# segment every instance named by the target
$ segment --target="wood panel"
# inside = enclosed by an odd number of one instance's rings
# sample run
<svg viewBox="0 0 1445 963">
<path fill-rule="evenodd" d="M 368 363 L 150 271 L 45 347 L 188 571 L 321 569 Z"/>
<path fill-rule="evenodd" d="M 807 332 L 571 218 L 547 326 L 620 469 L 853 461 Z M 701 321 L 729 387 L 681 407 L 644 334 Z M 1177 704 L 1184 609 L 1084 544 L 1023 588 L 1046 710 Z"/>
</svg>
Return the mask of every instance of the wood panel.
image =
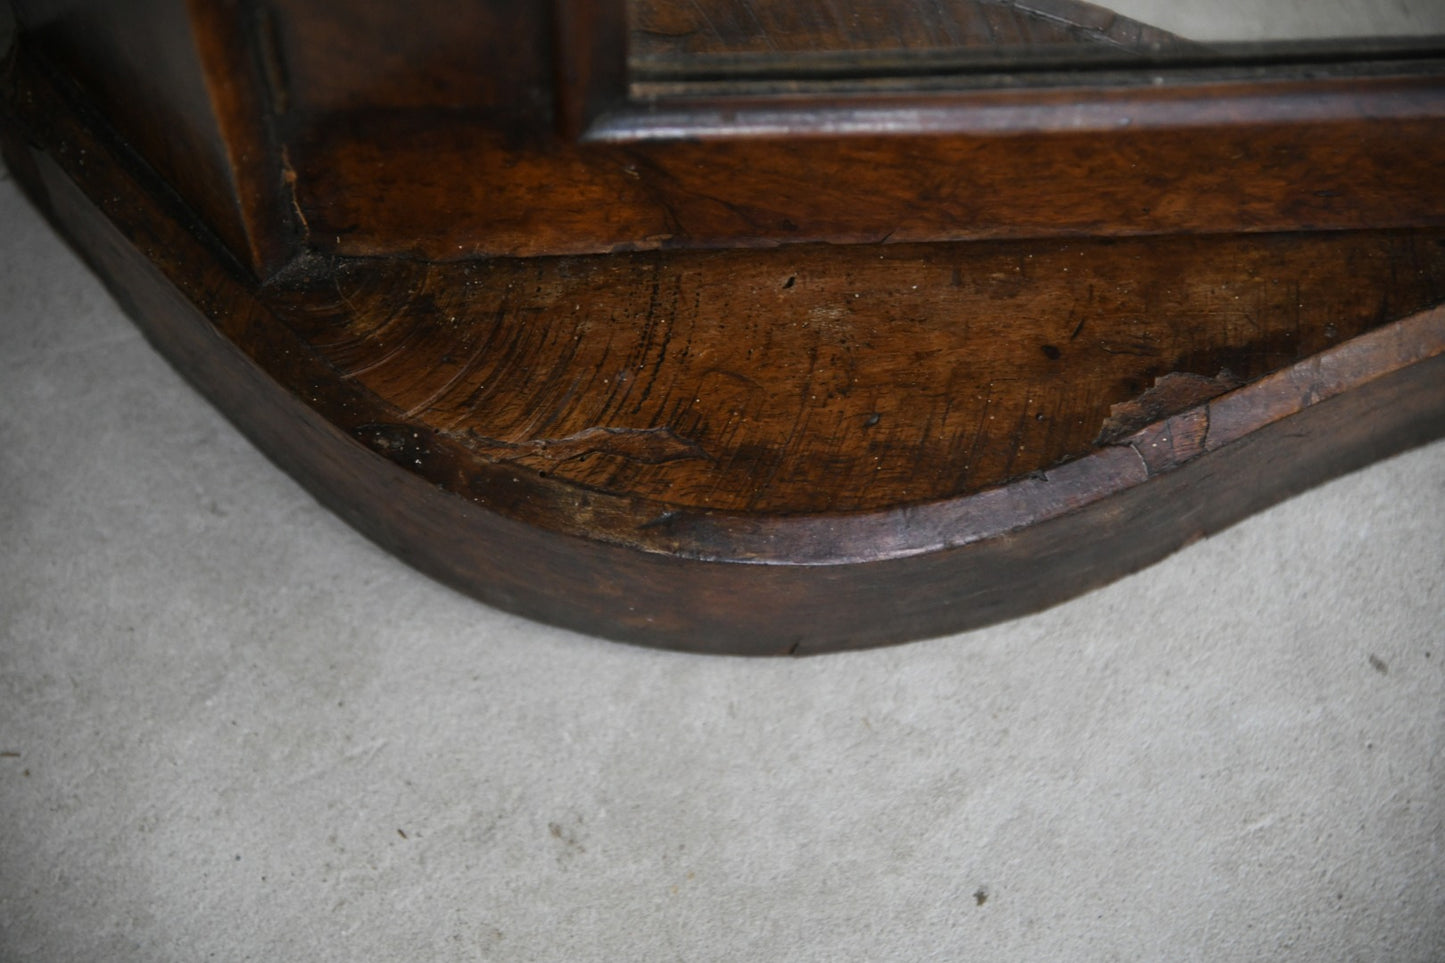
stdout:
<svg viewBox="0 0 1445 963">
<path fill-rule="evenodd" d="M 16 0 L 16 10 L 29 54 L 66 78 L 145 163 L 154 168 L 242 264 L 263 275 L 290 256 L 289 198 L 281 197 L 281 163 L 267 129 L 269 110 L 251 40 L 247 11 L 238 0 L 138 0 L 119 4 L 102 0 Z"/>
<path fill-rule="evenodd" d="M 533 129 L 550 132 L 552 126 L 553 32 L 549 4 L 478 0 L 462 4 L 429 0 L 402 4 L 389 0 L 354 0 L 343 4 L 326 0 L 270 0 L 265 5 L 274 33 L 278 78 L 284 82 L 289 116 L 318 117 L 358 110 L 381 112 L 420 111 L 463 111 L 476 120 L 520 133 Z"/>
<path fill-rule="evenodd" d="M 1309 80 L 1253 70 L 1250 78 L 1223 81 L 1201 73 L 1111 76 L 1080 73 L 1061 86 L 1039 89 L 894 91 L 855 95 L 629 99 L 613 32 L 621 29 L 621 5 L 470 3 L 463 9 L 427 0 L 402 7 L 380 0 L 340 6 L 315 0 L 271 0 L 284 114 L 279 124 L 309 245 L 322 253 L 441 260 L 679 247 L 762 246 L 812 242 L 857 243 L 1445 225 L 1445 198 L 1436 175 L 1445 88 L 1417 63 L 1376 68 L 1312 66 Z M 1077 28 L 1110 37 L 1107 18 Z M 1131 42 L 1147 46 L 1159 39 L 1133 30 Z M 774 4 L 785 21 L 791 5 Z"/>
<path fill-rule="evenodd" d="M 340 130 L 311 130 L 291 148 L 301 176 L 296 187 L 317 249 L 355 256 L 398 254 L 437 260 L 669 247 L 760 246 L 816 241 L 867 243 L 1099 234 L 1205 233 L 1445 225 L 1445 197 L 1438 176 L 1441 123 L 1438 119 L 1389 119 L 1254 127 L 1247 124 L 1182 130 L 984 137 L 944 135 L 923 138 L 859 137 L 592 145 L 529 153 L 510 149 L 489 132 L 476 127 L 354 117 Z"/>
<path fill-rule="evenodd" d="M 271 290 L 275 310 L 347 381 L 364 388 L 397 413 L 368 437 L 382 449 L 413 431 L 454 440 L 471 453 L 604 493 L 641 496 L 677 507 L 779 514 L 873 510 L 978 492 L 1091 452 L 1114 406 L 1147 394 L 1159 378 L 1193 376 L 1220 393 L 1445 299 L 1445 249 L 1439 233 L 1357 234 L 829 248 L 802 245 L 781 251 L 685 252 L 453 263 L 316 260 Z"/>
<path fill-rule="evenodd" d="M 619 61 L 599 52 L 622 8 L 585 5 L 586 19 L 540 4 L 326 3 L 315 0 L 208 3 L 156 0 L 126 5 L 25 0 L 19 5 L 29 46 L 64 74 L 242 261 L 265 276 L 302 247 L 351 256 L 407 256 L 437 260 L 660 248 L 1056 237 L 1445 225 L 1445 197 L 1435 173 L 1445 97 L 1436 72 L 1397 75 L 1121 86 L 1081 79 L 1066 88 L 827 97 L 628 100 Z"/>
<path fill-rule="evenodd" d="M 630 641 L 715 653 L 796 655 L 905 640 L 999 621 L 1070 597 L 1156 560 L 1176 548 L 1312 483 L 1440 434 L 1445 427 L 1445 313 L 1438 309 L 1397 322 L 1170 419 L 1042 477 L 918 510 L 790 518 L 683 512 L 647 517 L 657 506 L 626 504 L 477 459 L 465 487 L 435 471 L 458 451 L 444 440 L 411 458 L 386 458 L 356 441 L 354 429 L 390 412 L 333 372 L 241 282 L 225 270 L 118 165 L 66 168 L 10 137 L 5 146 L 13 167 L 111 284 L 155 342 L 268 453 L 351 523 L 416 566 L 489 602 L 533 618 Z M 642 551 L 616 540 L 612 525 L 629 525 L 652 540 Z M 60 125 L 43 132 L 52 150 L 56 135 L 98 149 L 81 131 Z M 750 546 L 753 564 L 704 560 L 731 557 Z M 559 530 L 569 522 L 591 538 Z"/>
<path fill-rule="evenodd" d="M 85 85 L 57 76 L 54 52 L 24 42 L 3 75 L 3 143 L 11 170 L 103 275 L 159 348 L 274 458 L 353 525 L 429 573 L 510 611 L 613 637 L 708 652 L 803 653 L 916 638 L 1030 612 L 1117 577 L 1309 484 L 1445 432 L 1445 232 L 1440 229 L 1438 100 L 1424 85 L 1399 82 L 1397 112 L 1335 121 L 1161 127 L 1100 139 L 1088 134 L 955 135 L 570 145 L 529 121 L 483 124 L 424 108 L 314 110 L 282 96 L 299 212 L 310 220 L 312 248 L 264 280 L 239 268 L 226 243 L 103 116 Z M 665 250 L 477 260 L 477 253 L 586 249 L 614 236 Z M 916 244 L 923 237 L 960 231 L 1007 237 L 1022 230 L 1093 237 Z M 400 130 L 410 135 L 367 154 L 365 137 Z M 484 127 L 489 152 L 455 153 Z M 890 209 L 889 234 L 855 233 Z M 1180 236 L 1133 239 L 1103 235 L 1168 229 Z M 817 232 L 858 245 L 803 244 Z M 712 252 L 705 245 L 744 242 L 764 247 Z M 1358 230 L 1271 233 L 1277 226 Z M 658 218 L 665 236 L 636 233 Z"/>
<path fill-rule="evenodd" d="M 1104 48 L 1122 55 L 1141 55 L 1194 48 L 1188 40 L 1117 14 L 1103 7 L 1075 0 L 1035 0 L 1026 4 L 1003 0 L 853 0 L 844 3 L 806 4 L 742 0 L 697 0 L 683 4 L 670 0 L 630 0 L 627 7 L 631 61 L 636 68 L 683 72 L 718 55 L 757 55 L 800 54 L 805 58 L 840 51 L 859 53 L 967 51 L 994 59 L 1001 53 L 1016 60 L 1040 55 L 1077 53 L 1080 48 Z"/>
</svg>

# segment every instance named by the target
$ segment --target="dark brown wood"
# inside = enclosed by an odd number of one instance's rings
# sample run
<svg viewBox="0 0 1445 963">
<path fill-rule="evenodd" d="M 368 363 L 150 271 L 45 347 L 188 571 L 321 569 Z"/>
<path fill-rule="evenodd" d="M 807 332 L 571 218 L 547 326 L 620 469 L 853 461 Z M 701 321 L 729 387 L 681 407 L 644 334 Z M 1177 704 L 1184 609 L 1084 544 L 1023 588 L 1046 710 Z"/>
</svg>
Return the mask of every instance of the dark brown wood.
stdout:
<svg viewBox="0 0 1445 963">
<path fill-rule="evenodd" d="M 854 56 L 852 64 L 871 65 L 874 61 L 858 59 L 857 55 L 908 52 L 914 61 L 894 60 L 916 73 L 919 53 L 964 53 L 993 60 L 1006 56 L 1014 60 L 1060 54 L 1077 56 L 1082 47 L 1136 57 L 1196 49 L 1199 45 L 1089 3 L 1072 0 L 1032 0 L 1026 4 L 1005 0 L 854 0 L 845 4 L 795 4 L 749 0 L 698 0 L 682 4 L 671 0 L 632 0 L 627 4 L 628 56 L 634 70 L 684 75 L 703 67 L 725 63 L 734 69 L 749 55 L 775 62 L 769 69 L 835 60 L 830 55 L 846 51 Z"/>
<path fill-rule="evenodd" d="M 401 5 L 385 0 L 272 2 L 277 68 L 288 109 L 278 122 L 312 249 L 345 255 L 456 259 L 673 247 L 755 246 L 802 242 L 865 243 L 1080 235 L 1344 229 L 1445 224 L 1445 204 L 1429 153 L 1445 107 L 1439 76 L 1396 65 L 1376 75 L 1257 77 L 1207 82 L 1168 73 L 1100 78 L 1086 71 L 1051 89 L 955 89 L 782 97 L 718 96 L 627 100 L 621 58 L 604 52 L 622 26 L 617 4 L 533 4 Z"/>
<path fill-rule="evenodd" d="M 632 641 L 712 652 L 799 653 L 877 644 L 986 624 L 1057 602 L 1126 573 L 1309 484 L 1445 432 L 1445 240 L 1438 191 L 1425 183 L 1443 160 L 1434 96 L 1416 81 L 1392 81 L 1409 104 L 1389 119 L 1136 130 L 1125 141 L 1084 134 L 656 142 L 651 147 L 566 144 L 556 129 L 588 114 L 588 80 L 559 95 L 552 64 L 510 79 L 551 105 L 534 116 L 516 113 L 517 89 L 467 89 L 460 52 L 449 60 L 435 23 L 412 35 L 391 76 L 429 75 L 366 96 L 360 71 L 307 74 L 312 41 L 394 27 L 395 8 L 372 0 L 350 7 L 287 5 L 247 24 L 270 93 L 208 94 L 226 165 L 196 198 L 230 195 L 277 246 L 243 269 L 220 214 L 171 189 L 166 153 L 125 132 L 135 112 L 109 117 L 50 42 L 24 43 L 6 66 L 4 142 L 10 168 L 110 284 L 154 342 L 265 450 L 347 520 L 418 567 L 493 604 L 570 627 Z M 1067 193 L 997 216 L 1046 237 L 918 243 L 919 219 L 978 217 L 1019 193 L 1003 175 L 1006 159 L 1023 170 L 1082 165 L 1117 212 L 1102 224 L 1087 219 L 1105 200 Z M 848 196 L 825 175 L 862 177 L 868 163 L 879 195 L 850 202 L 883 211 L 892 197 L 902 236 L 851 246 L 797 243 L 798 237 L 846 238 Z M 302 149 L 319 115 L 415 136 L 322 163 Z M 814 164 L 816 183 L 785 196 L 813 225 L 792 235 L 771 208 L 740 211 L 695 191 L 777 188 Z M 522 5 L 480 5 L 461 16 L 460 37 L 481 22 L 575 31 Z M 973 197 L 927 195 L 924 171 L 967 146 Z M 267 207 L 267 177 L 243 145 L 262 150 L 296 198 L 294 229 Z M 464 128 L 490 131 L 472 163 L 499 176 L 458 194 Z M 199 63 L 236 63 L 237 47 L 206 48 L 236 28 L 195 16 Z M 602 178 L 563 183 L 536 214 L 528 194 L 573 161 Z M 684 194 L 721 225 L 713 234 L 691 228 L 671 202 Z M 638 235 L 648 205 L 667 212 L 684 236 Z M 431 149 L 437 166 L 393 181 L 388 166 Z M 1161 178 L 1165 160 L 1190 167 L 1193 187 Z M 608 235 L 649 250 L 585 253 Z M 328 176 L 360 192 L 317 201 Z M 1148 238 L 1112 237 L 1131 215 Z M 445 196 L 457 228 L 430 222 Z M 420 214 L 410 233 L 398 218 L 408 198 Z M 1127 164 L 1152 172 L 1128 193 Z M 1306 184 L 1284 183 L 1300 164 L 1313 165 Z M 477 258 L 484 249 L 553 256 Z M 359 144 L 358 129 L 341 125 L 337 143 Z M 445 90 L 468 102 L 435 110 Z M 1377 158 L 1385 130 L 1401 140 Z M 574 219 L 549 220 L 566 200 Z M 1196 233 L 1225 222 L 1232 234 Z M 1220 198 L 1191 191 L 1214 182 Z M 1230 182 L 1243 169 L 1260 183 Z"/>
<path fill-rule="evenodd" d="M 316 260 L 267 291 L 273 305 L 343 380 L 364 388 L 396 413 L 392 432 L 450 438 L 476 456 L 506 461 L 600 493 L 640 495 L 671 507 L 784 514 L 873 510 L 973 493 L 1090 453 L 1114 406 L 1148 393 L 1157 378 L 1182 372 L 1235 387 L 1445 299 L 1445 251 L 1438 234 L 1376 233 L 830 248 L 798 245 L 783 251 L 682 252 L 441 264 Z"/>
<path fill-rule="evenodd" d="M 559 133 L 567 140 L 577 140 L 597 118 L 622 104 L 628 93 L 628 39 L 625 0 L 554 0 L 554 27 L 556 32 L 554 64 Z"/>
<path fill-rule="evenodd" d="M 275 59 L 270 36 L 271 24 L 264 13 L 239 0 L 187 0 L 186 12 L 192 23 L 194 40 L 212 110 L 224 145 L 234 199 L 246 235 L 242 258 L 259 277 L 271 274 L 292 257 L 300 230 L 299 215 L 291 185 L 289 161 L 280 153 L 273 113 L 286 107 L 272 102 L 273 91 L 284 97 L 285 85 L 274 76 Z"/>
<path fill-rule="evenodd" d="M 887 104 L 862 124 L 855 113 L 841 119 L 846 136 L 813 133 L 800 139 L 718 138 L 727 128 L 662 128 L 662 135 L 706 138 L 515 149 L 505 135 L 467 120 L 361 113 L 319 120 L 288 143 L 298 171 L 298 197 L 319 250 L 353 256 L 407 255 L 438 260 L 688 246 L 772 245 L 813 241 L 868 243 L 1108 234 L 1205 233 L 1445 225 L 1445 192 L 1440 191 L 1435 151 L 1445 94 L 1418 81 L 1348 81 L 1342 100 L 1382 115 L 1254 126 L 1251 115 L 1263 110 L 1276 121 L 1280 104 L 1311 113 L 1300 86 L 1277 91 L 1279 103 L 1242 100 L 1237 119 L 1188 123 L 1195 103 L 1175 103 L 1169 112 L 1186 126 L 1130 125 L 1133 111 L 1121 102 L 1108 109 L 1112 131 L 954 134 L 947 126 L 982 106 L 1022 96 L 1014 92 L 974 96 L 938 106 L 941 133 L 881 135 L 873 131 L 885 115 L 911 117 L 905 105 Z M 774 114 L 758 118 L 762 132 L 777 138 L 790 128 Z M 1061 111 L 1076 114 L 1084 108 L 1070 101 Z"/>
<path fill-rule="evenodd" d="M 281 177 L 267 129 L 270 113 L 252 50 L 247 15 L 236 0 L 138 0 L 124 3 L 15 0 L 16 16 L 31 51 L 78 88 L 79 93 L 203 220 L 238 260 L 263 275 L 289 256 L 290 230 L 280 188 Z"/>
<path fill-rule="evenodd" d="M 668 97 L 627 101 L 620 58 L 603 50 L 623 26 L 618 4 L 397 3 L 392 0 L 278 0 L 263 4 L 195 4 L 188 29 L 182 0 L 126 4 L 23 0 L 29 45 L 70 79 L 242 260 L 264 275 L 302 248 L 346 255 L 456 259 L 675 247 L 764 246 L 810 242 L 852 243 L 1445 225 L 1445 203 L 1432 154 L 1445 108 L 1440 72 L 1415 62 L 1311 67 L 1309 79 L 1251 68 L 1250 78 L 1223 79 L 1162 71 L 1106 76 L 1082 70 L 1050 88 L 895 90 L 852 95 Z"/>
</svg>

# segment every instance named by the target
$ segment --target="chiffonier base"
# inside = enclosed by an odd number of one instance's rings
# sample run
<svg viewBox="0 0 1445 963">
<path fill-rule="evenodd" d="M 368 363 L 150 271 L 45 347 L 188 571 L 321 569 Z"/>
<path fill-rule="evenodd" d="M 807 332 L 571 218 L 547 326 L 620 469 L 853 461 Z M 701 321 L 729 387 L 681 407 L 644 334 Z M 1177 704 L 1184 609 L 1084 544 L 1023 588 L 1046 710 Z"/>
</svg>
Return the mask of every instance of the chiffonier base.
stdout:
<svg viewBox="0 0 1445 963">
<path fill-rule="evenodd" d="M 269 456 L 341 516 L 406 562 L 492 605 L 566 627 L 631 642 L 714 653 L 801 654 L 897 642 L 975 627 L 1035 611 L 1116 579 L 1306 487 L 1445 433 L 1445 233 L 1434 230 L 912 244 L 795 245 L 756 250 L 685 250 L 453 261 L 302 254 L 262 281 L 243 269 L 127 147 L 39 79 L 20 74 L 9 98 L 5 156 L 15 176 L 115 292 L 156 347 Z"/>
</svg>

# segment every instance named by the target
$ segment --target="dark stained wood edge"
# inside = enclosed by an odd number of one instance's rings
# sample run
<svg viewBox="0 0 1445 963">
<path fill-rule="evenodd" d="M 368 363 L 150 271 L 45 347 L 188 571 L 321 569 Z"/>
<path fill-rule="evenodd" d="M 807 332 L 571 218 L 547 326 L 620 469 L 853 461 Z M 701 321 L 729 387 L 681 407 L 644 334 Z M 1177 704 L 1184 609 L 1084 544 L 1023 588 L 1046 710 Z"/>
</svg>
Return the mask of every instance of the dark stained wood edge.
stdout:
<svg viewBox="0 0 1445 963">
<path fill-rule="evenodd" d="M 289 107 L 279 123 L 296 202 L 309 229 L 307 245 L 320 254 L 448 261 L 680 248 L 768 247 L 804 243 L 859 244 L 1146 235 L 1385 229 L 1445 225 L 1445 195 L 1435 189 L 1445 110 L 1445 61 L 1438 50 L 1318 52 L 1310 62 L 1248 64 L 1237 69 L 1152 65 L 1137 71 L 1074 71 L 1048 80 L 1020 75 L 1011 89 L 968 88 L 953 78 L 910 77 L 888 91 L 629 97 L 619 1 L 518 4 L 495 0 L 426 13 L 406 32 L 406 12 L 393 3 L 274 2 L 278 56 L 268 59 L 290 78 Z"/>
<path fill-rule="evenodd" d="M 102 114 L 133 153 L 165 176 L 168 187 L 204 219 L 206 228 L 224 241 L 232 257 L 262 278 L 293 257 L 297 233 L 289 220 L 294 215 L 271 126 L 269 95 L 252 30 L 256 6 L 246 0 L 148 0 L 123 4 L 98 2 L 50 3 L 45 0 L 16 0 L 26 54 L 79 92 L 75 99 Z"/>
<path fill-rule="evenodd" d="M 9 0 L 20 28 L 16 48 L 24 48 L 32 63 L 44 63 L 83 107 L 103 116 L 131 151 L 164 176 L 169 189 L 206 221 L 207 229 L 223 240 L 237 263 L 249 263 L 251 247 L 225 139 L 211 99 L 185 0 L 132 0 L 126 3 Z"/>
<path fill-rule="evenodd" d="M 845 83 L 885 78 L 898 79 L 1004 70 L 1028 72 L 1031 65 L 1064 61 L 1086 66 L 1103 61 L 1147 65 L 1162 54 L 1169 58 L 1208 53 L 1210 48 L 1081 0 L 1016 3 L 1006 0 L 941 0 L 917 5 L 856 2 L 842 10 L 824 5 L 703 0 L 684 5 L 668 0 L 633 0 L 627 5 L 633 89 L 659 81 L 745 83 L 760 79 L 790 86 L 802 78 L 820 76 Z"/>
<path fill-rule="evenodd" d="M 477 465 L 487 491 L 513 491 L 482 506 L 421 470 L 406 469 L 359 444 L 350 429 L 381 416 L 366 393 L 335 384 L 333 373 L 265 307 L 256 285 L 231 271 L 201 235 L 176 222 L 139 173 L 51 96 L 22 77 L 7 106 L 23 115 L 4 124 L 6 155 L 18 179 L 108 282 L 154 344 L 262 449 L 347 521 L 423 571 L 501 608 L 571 628 L 639 643 L 715 653 L 800 654 L 896 642 L 970 628 L 1035 611 L 1116 579 L 1309 485 L 1445 433 L 1445 308 L 1402 320 L 1126 437 L 1121 442 L 1051 472 L 955 501 L 854 516 L 769 518 L 698 514 L 653 518 L 657 504 L 595 506 L 554 482 Z"/>
<path fill-rule="evenodd" d="M 249 263 L 260 278 L 271 275 L 295 256 L 304 237 L 304 221 L 291 193 L 290 173 L 285 166 L 273 124 L 277 98 L 284 98 L 284 88 L 263 59 L 274 59 L 258 9 L 239 0 L 187 0 L 187 8 L 206 84 L 229 163 L 249 249 Z"/>
<path fill-rule="evenodd" d="M 629 250 L 1087 236 L 1371 229 L 1445 224 L 1445 203 L 1432 162 L 1445 124 L 1445 60 L 1427 50 L 1281 65 L 1248 64 L 1238 73 L 1154 65 L 1133 72 L 1074 71 L 1039 88 L 1036 75 L 1017 78 L 1014 89 L 926 88 L 937 78 L 909 77 L 901 88 L 874 92 L 640 98 L 629 95 L 622 0 L 509 3 L 501 0 L 414 11 L 392 3 L 289 0 L 259 6 L 272 11 L 272 56 L 260 56 L 282 80 L 280 140 L 307 246 L 324 255 L 440 260 L 595 253 Z"/>
<path fill-rule="evenodd" d="M 559 132 L 566 140 L 578 140 L 598 117 L 625 101 L 627 96 L 627 41 L 625 0 L 553 0 L 554 38 L 553 56 Z"/>
<path fill-rule="evenodd" d="M 1439 147 L 1445 124 L 1445 84 L 1402 81 L 1335 90 L 1341 116 L 1309 121 L 1290 114 L 1319 110 L 1310 84 L 1284 95 L 1212 110 L 1201 103 L 1160 109 L 1159 126 L 1135 125 L 1126 111 L 1093 118 L 1110 129 L 1003 130 L 977 133 L 864 133 L 851 127 L 792 138 L 776 137 L 792 123 L 757 128 L 755 137 L 648 139 L 631 143 L 566 144 L 551 152 L 509 148 L 487 129 L 459 116 L 399 129 L 389 117 L 347 116 L 312 128 L 288 146 L 298 174 L 297 193 L 318 251 L 346 256 L 464 260 L 477 257 L 601 253 L 621 250 L 777 246 L 796 243 L 894 243 L 1057 237 L 1381 229 L 1445 225 L 1445 194 L 1438 190 Z M 899 106 L 862 123 L 908 128 L 923 122 Z"/>
<path fill-rule="evenodd" d="M 1137 71 L 1133 83 L 1091 84 L 1086 76 L 1055 87 L 1022 86 L 1004 89 L 863 92 L 831 96 L 679 96 L 627 103 L 597 116 L 582 134 L 583 141 L 621 143 L 650 140 L 962 134 L 985 135 L 1198 128 L 1221 125 L 1335 122 L 1346 119 L 1399 120 L 1445 118 L 1445 65 L 1436 64 L 1432 71 L 1404 75 L 1315 77 L 1305 81 L 1287 76 L 1238 79 L 1181 78 L 1164 84 L 1165 74 L 1157 72 L 1158 84 L 1137 83 L 1151 76 L 1147 70 Z"/>
<path fill-rule="evenodd" d="M 1445 232 L 1415 230 L 1139 239 L 659 252 L 449 264 L 317 258 L 273 281 L 262 294 L 270 309 L 333 368 L 334 376 L 375 394 L 371 407 L 395 413 L 355 429 L 358 439 L 449 488 L 485 501 L 497 495 L 473 481 L 477 463 L 506 463 L 592 493 L 589 532 L 599 531 L 600 496 L 611 494 L 618 541 L 633 545 L 685 509 L 767 516 L 845 515 L 958 498 L 1053 467 L 1374 328 L 1445 302 Z M 649 499 L 660 508 L 648 533 L 636 533 L 635 512 L 615 496 Z"/>
</svg>

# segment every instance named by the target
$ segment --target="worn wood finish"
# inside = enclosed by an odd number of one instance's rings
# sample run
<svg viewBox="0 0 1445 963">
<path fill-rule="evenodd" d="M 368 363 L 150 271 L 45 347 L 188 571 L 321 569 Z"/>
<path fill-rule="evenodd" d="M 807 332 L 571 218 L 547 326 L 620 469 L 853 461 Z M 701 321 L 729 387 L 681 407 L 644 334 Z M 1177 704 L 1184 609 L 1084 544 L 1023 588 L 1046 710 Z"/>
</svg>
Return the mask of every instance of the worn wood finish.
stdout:
<svg viewBox="0 0 1445 963">
<path fill-rule="evenodd" d="M 280 463 L 353 524 L 426 571 L 510 610 L 614 638 L 714 652 L 802 653 L 914 638 L 1018 615 L 1103 583 L 1319 479 L 1441 433 L 1445 425 L 1445 312 L 1417 309 L 1440 293 L 1439 233 L 1026 245 L 850 252 L 825 274 L 826 252 L 799 249 L 786 267 L 750 252 L 437 266 L 304 260 L 265 286 L 233 270 L 157 185 L 75 115 L 41 77 L 22 72 L 11 106 L 24 117 L 25 137 L 6 142 L 12 167 L 110 282 L 157 344 Z M 986 367 L 1058 392 L 1042 423 L 1014 398 L 1024 426 L 1053 424 L 1062 464 L 1008 462 L 1014 436 L 1000 433 L 988 479 L 957 472 L 957 442 L 989 434 L 949 433 L 945 393 L 926 383 L 945 348 L 959 369 Z M 745 333 L 767 337 L 749 312 L 781 314 L 757 371 L 769 434 L 793 424 L 803 440 L 759 478 L 766 493 L 698 482 L 721 457 L 685 458 L 690 441 L 745 462 L 745 434 L 698 430 L 732 423 L 740 395 L 719 389 L 679 407 L 691 377 L 736 382 L 721 364 L 746 361 Z M 484 393 L 488 377 L 514 378 L 525 361 L 536 423 Z M 849 307 L 852 280 L 893 287 L 893 313 L 870 320 Z M 1081 310 L 1064 322 L 1026 274 L 1032 254 Z M 699 295 L 721 267 L 738 276 L 734 307 L 701 308 Z M 878 487 L 854 486 L 872 438 L 889 438 Z M 841 392 L 850 351 L 890 374 Z M 568 377 L 610 367 L 631 375 L 621 387 Z M 959 396 L 976 422 L 1000 402 Z M 1179 370 L 1218 384 L 1173 389 Z M 664 349 L 663 320 L 691 325 Z M 565 299 L 584 294 L 588 310 L 566 310 Z M 837 492 L 814 502 L 809 482 Z M 910 445 L 921 469 L 904 469 Z"/>
<path fill-rule="evenodd" d="M 1438 141 L 1445 96 L 1414 81 L 1353 82 L 1364 97 L 1378 92 L 1382 117 L 1259 126 L 1215 120 L 1197 127 L 1130 130 L 1128 107 L 1113 111 L 1115 130 L 1024 134 L 814 135 L 799 139 L 671 140 L 516 149 L 506 135 L 464 119 L 362 113 L 326 118 L 295 133 L 288 147 L 298 171 L 297 194 L 316 250 L 352 256 L 399 256 L 445 259 L 670 247 L 765 246 L 812 241 L 871 243 L 1111 234 L 1204 233 L 1445 225 L 1445 194 L 1438 189 Z M 1288 104 L 1306 92 L 1299 87 L 1279 92 Z"/>
<path fill-rule="evenodd" d="M 299 251 L 439 260 L 681 247 L 718 247 L 1319 229 L 1338 230 L 1445 225 L 1434 154 L 1445 105 L 1438 64 L 1312 65 L 1309 74 L 1222 79 L 1191 73 L 1105 75 L 1080 71 L 1046 89 L 953 89 L 804 96 L 632 97 L 615 38 L 624 25 L 621 3 L 549 4 L 294 0 L 220 3 L 19 0 L 29 47 L 67 77 L 239 258 L 264 277 Z M 1088 4 L 1065 4 L 1084 33 L 1153 50 L 1159 38 L 1085 16 Z"/>
<path fill-rule="evenodd" d="M 1077 0 L 1032 0 L 1028 4 L 1002 0 L 854 0 L 846 4 L 794 4 L 748 0 L 701 0 L 684 4 L 663 0 L 631 0 L 627 5 L 629 58 L 635 70 L 687 74 L 725 58 L 735 64 L 737 55 L 788 56 L 794 64 L 844 50 L 853 54 L 965 52 L 993 60 L 1077 53 L 1080 48 L 1104 49 L 1129 57 L 1196 48 L 1191 42 L 1095 5 Z"/>
<path fill-rule="evenodd" d="M 270 109 L 250 41 L 248 14 L 236 0 L 129 0 L 125 3 L 15 0 L 16 15 L 30 50 L 76 86 L 78 92 L 202 219 L 238 261 L 264 275 L 288 257 L 293 230 L 269 131 Z"/>
<path fill-rule="evenodd" d="M 294 178 L 296 204 L 310 249 L 347 256 L 458 259 L 678 247 L 770 246 L 811 242 L 852 243 L 1445 225 L 1433 151 L 1445 106 L 1445 87 L 1418 65 L 1387 64 L 1372 73 L 1313 65 L 1309 79 L 1269 76 L 1222 80 L 1188 74 L 1102 76 L 1081 72 L 1051 88 L 904 90 L 799 96 L 631 97 L 620 59 L 597 48 L 617 22 L 619 5 L 482 3 L 398 5 L 390 0 L 273 0 L 275 101 L 287 106 L 276 122 Z M 752 4 L 785 16 L 796 4 Z"/>
<path fill-rule="evenodd" d="M 906 132 L 819 130 L 787 141 L 789 107 L 754 106 L 783 125 L 767 135 L 726 130 L 722 114 L 670 105 L 722 139 L 585 143 L 617 116 L 623 70 L 597 22 L 622 9 L 479 2 L 444 22 L 379 0 L 282 2 L 191 10 L 186 74 L 205 94 L 156 94 L 212 152 L 185 181 L 158 126 L 94 84 L 142 63 L 128 27 L 111 59 L 83 68 L 64 17 L 31 31 L 5 67 L 3 142 L 11 170 L 110 283 L 155 343 L 264 450 L 351 523 L 416 566 L 493 604 L 558 624 L 631 641 L 711 652 L 802 653 L 892 642 L 990 623 L 1060 601 L 1146 564 L 1304 486 L 1445 432 L 1445 203 L 1439 188 L 1442 97 L 1430 75 L 1363 80 L 1353 107 L 1336 116 L 1349 80 L 1271 82 L 1239 102 L 1217 85 L 1089 102 L 1154 105 L 1153 121 L 1111 133 L 924 125 L 900 103 L 870 101 Z M 513 45 L 479 79 L 475 59 L 501 36 Z M 519 36 L 566 51 L 567 64 L 521 49 Z M 835 102 L 810 117 L 867 117 Z M 945 100 L 940 117 L 967 111 L 965 100 Z M 1028 95 L 1058 108 L 1063 92 Z M 1209 100 L 1214 114 L 1180 117 Z"/>
<path fill-rule="evenodd" d="M 1234 379 L 1220 391 L 1279 369 L 1394 319 L 1445 301 L 1445 249 L 1436 233 L 1358 234 L 830 248 L 799 246 L 784 251 L 681 252 L 440 264 L 315 260 L 266 291 L 278 311 L 342 378 L 371 392 L 397 415 L 368 440 L 382 449 L 415 431 L 450 438 L 477 456 L 504 461 L 599 492 L 638 495 L 671 507 L 780 514 L 877 510 L 973 493 L 1089 453 L 1111 411 L 1173 372 Z"/>
</svg>

